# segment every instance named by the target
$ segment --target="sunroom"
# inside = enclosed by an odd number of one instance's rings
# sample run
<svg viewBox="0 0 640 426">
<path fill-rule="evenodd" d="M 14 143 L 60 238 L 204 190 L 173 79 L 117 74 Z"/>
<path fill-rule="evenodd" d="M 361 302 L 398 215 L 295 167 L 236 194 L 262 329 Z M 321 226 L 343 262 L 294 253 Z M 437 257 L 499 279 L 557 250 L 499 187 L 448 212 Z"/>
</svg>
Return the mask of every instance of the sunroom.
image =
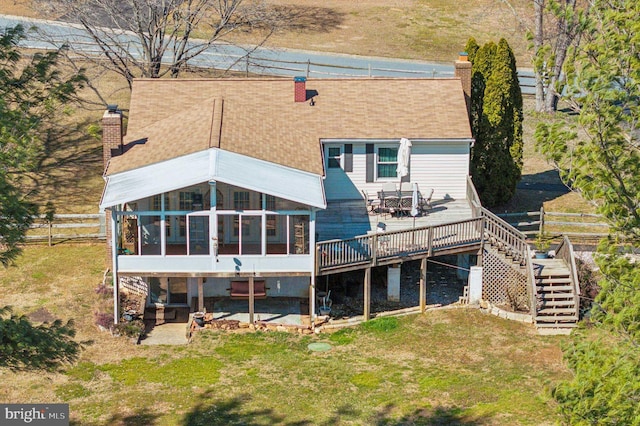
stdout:
<svg viewBox="0 0 640 426">
<path fill-rule="evenodd" d="M 309 271 L 313 268 L 312 252 L 315 241 L 315 211 L 326 206 L 320 176 L 218 149 L 213 148 L 206 151 L 188 155 L 137 169 L 108 176 L 101 206 L 112 210 L 112 244 L 118 272 L 182 272 L 200 275 L 210 272 L 223 273 Z"/>
<path fill-rule="evenodd" d="M 160 255 L 164 256 L 239 255 L 264 255 L 310 254 L 309 231 L 311 212 L 309 207 L 289 200 L 223 183 L 208 182 L 126 203 L 122 210 L 116 212 L 117 219 L 116 226 L 118 254 L 147 256 Z"/>
</svg>

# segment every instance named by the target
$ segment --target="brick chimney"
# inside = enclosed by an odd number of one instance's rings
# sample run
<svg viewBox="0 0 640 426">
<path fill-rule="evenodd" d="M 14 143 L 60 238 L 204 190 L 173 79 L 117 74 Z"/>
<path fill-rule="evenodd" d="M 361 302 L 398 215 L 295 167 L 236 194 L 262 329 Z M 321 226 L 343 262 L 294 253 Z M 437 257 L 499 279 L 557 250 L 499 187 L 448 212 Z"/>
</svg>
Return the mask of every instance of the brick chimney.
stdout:
<svg viewBox="0 0 640 426">
<path fill-rule="evenodd" d="M 105 170 L 110 159 L 114 156 L 121 154 L 123 151 L 123 136 L 122 113 L 118 108 L 117 105 L 108 105 L 107 109 L 104 114 L 102 119 L 103 139 L 103 163 Z"/>
<path fill-rule="evenodd" d="M 299 77 L 294 77 L 294 98 L 295 102 L 306 102 L 307 98 L 306 91 L 306 77 L 302 77 L 298 76 Z"/>
<path fill-rule="evenodd" d="M 464 92 L 468 113 L 470 108 L 471 85 L 472 69 L 472 65 L 469 61 L 467 52 L 460 52 L 458 60 L 455 61 L 455 76 L 461 79 L 462 87 Z"/>
</svg>

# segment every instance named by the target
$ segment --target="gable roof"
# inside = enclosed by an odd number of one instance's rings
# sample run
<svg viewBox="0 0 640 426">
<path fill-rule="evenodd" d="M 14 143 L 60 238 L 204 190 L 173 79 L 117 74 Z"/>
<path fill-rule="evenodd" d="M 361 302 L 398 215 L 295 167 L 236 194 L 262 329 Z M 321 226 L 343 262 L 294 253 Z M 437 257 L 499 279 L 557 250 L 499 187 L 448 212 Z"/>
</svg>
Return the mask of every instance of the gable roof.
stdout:
<svg viewBox="0 0 640 426">
<path fill-rule="evenodd" d="M 107 180 L 99 208 L 107 208 L 127 202 L 213 180 L 231 184 L 247 189 L 294 201 L 317 208 L 326 208 L 322 177 L 316 174 L 278 165 L 251 157 L 238 154 L 216 148 L 210 148 L 164 161 L 107 176 Z"/>
<path fill-rule="evenodd" d="M 404 137 L 411 139 L 471 139 L 471 133 L 464 96 L 460 79 L 402 79 L 376 78 L 307 80 L 306 89 L 317 93 L 312 107 L 309 102 L 294 103 L 294 82 L 290 79 L 273 78 L 267 79 L 134 79 L 124 154 L 110 159 L 106 176 L 146 166 L 212 148 L 216 148 L 320 175 L 323 171 L 320 143 L 321 139 L 397 139 Z"/>
</svg>

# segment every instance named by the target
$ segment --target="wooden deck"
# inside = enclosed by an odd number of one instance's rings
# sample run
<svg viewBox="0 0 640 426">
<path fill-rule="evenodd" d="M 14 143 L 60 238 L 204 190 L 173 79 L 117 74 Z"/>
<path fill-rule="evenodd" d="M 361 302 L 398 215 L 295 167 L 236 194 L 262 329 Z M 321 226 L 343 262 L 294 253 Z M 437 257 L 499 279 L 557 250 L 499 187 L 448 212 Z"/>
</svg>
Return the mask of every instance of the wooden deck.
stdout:
<svg viewBox="0 0 640 426">
<path fill-rule="evenodd" d="M 369 213 L 363 199 L 352 200 L 330 201 L 326 210 L 317 212 L 316 229 L 318 242 L 339 239 L 347 239 L 366 234 L 370 231 L 376 230 L 378 222 L 385 223 L 387 232 L 405 230 L 470 219 L 474 216 L 467 200 L 435 200 L 432 204 L 432 208 L 427 212 L 414 218 L 410 216 L 394 216 L 387 214 Z"/>
</svg>

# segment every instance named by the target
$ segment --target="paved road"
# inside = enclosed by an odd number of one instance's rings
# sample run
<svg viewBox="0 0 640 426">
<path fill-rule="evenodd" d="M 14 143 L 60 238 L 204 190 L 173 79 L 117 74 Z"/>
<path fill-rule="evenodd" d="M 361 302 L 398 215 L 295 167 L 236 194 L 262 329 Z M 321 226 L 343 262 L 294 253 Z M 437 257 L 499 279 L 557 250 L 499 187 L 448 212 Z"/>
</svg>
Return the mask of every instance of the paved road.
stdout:
<svg viewBox="0 0 640 426">
<path fill-rule="evenodd" d="M 188 63 L 193 66 L 235 70 L 259 74 L 292 76 L 305 75 L 318 78 L 364 76 L 410 77 L 453 77 L 453 65 L 445 65 L 431 62 L 327 53 L 288 49 L 247 47 L 224 44 L 217 44 Z M 4 15 L 0 15 L 0 27 L 13 26 L 20 23 L 27 27 L 36 26 L 39 32 L 30 32 L 21 45 L 30 48 L 48 49 L 60 46 L 65 43 L 74 45 L 76 49 L 98 53 L 98 49 L 83 29 L 78 25 L 55 21 L 51 21 Z M 140 48 L 136 37 L 130 34 L 121 34 L 119 37 L 133 55 L 140 57 Z M 519 71 L 523 93 L 529 94 L 533 93 L 531 85 L 531 72 L 527 70 Z"/>
</svg>

